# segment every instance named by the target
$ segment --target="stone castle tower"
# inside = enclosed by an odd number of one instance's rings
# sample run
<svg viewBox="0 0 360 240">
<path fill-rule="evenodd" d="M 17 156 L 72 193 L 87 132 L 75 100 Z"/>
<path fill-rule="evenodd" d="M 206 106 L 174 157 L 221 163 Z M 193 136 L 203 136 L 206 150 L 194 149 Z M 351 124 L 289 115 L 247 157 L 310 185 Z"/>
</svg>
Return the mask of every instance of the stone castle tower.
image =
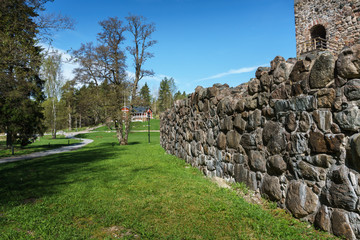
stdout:
<svg viewBox="0 0 360 240">
<path fill-rule="evenodd" d="M 294 0 L 295 21 L 296 29 L 296 42 L 297 56 L 316 50 L 329 50 L 335 53 L 339 53 L 344 46 L 350 46 L 356 43 L 360 40 L 360 0 Z"/>
</svg>

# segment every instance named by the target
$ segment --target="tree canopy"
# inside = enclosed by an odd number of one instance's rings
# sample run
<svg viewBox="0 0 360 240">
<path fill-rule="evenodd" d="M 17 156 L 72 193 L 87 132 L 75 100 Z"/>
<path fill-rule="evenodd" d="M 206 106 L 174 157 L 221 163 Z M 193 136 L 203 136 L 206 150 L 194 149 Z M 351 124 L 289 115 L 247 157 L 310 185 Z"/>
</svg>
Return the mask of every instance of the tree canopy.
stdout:
<svg viewBox="0 0 360 240">
<path fill-rule="evenodd" d="M 0 94 L 0 128 L 7 133 L 7 144 L 11 145 L 15 140 L 19 139 L 23 146 L 27 144 L 30 137 L 37 133 L 42 133 L 43 128 L 42 121 L 43 116 L 40 104 L 43 100 L 44 96 L 42 91 L 44 82 L 40 78 L 39 74 L 41 63 L 41 48 L 37 45 L 36 38 L 38 31 L 37 25 L 33 21 L 34 17 L 38 16 L 34 8 L 29 5 L 28 1 L 20 0 L 15 0 L 11 1 L 0 1 L 0 8 Z"/>
<path fill-rule="evenodd" d="M 52 129 L 52 134 L 53 138 L 56 138 L 57 126 L 57 104 L 60 99 L 61 95 L 61 89 L 63 84 L 62 67 L 62 54 L 57 51 L 55 51 L 44 58 L 42 68 L 42 77 L 45 81 L 45 93 L 52 105 L 51 110 L 51 118 L 50 118 Z"/>
<path fill-rule="evenodd" d="M 147 107 L 151 105 L 151 101 L 150 90 L 146 82 L 145 84 L 140 90 L 140 105 L 145 106 Z"/>
<path fill-rule="evenodd" d="M 49 38 L 51 36 L 50 32 L 62 29 L 73 28 L 73 23 L 70 18 L 58 16 L 54 17 L 48 16 L 46 18 L 51 24 L 45 22 L 45 18 L 40 16 L 44 8 L 44 4 L 53 0 L 6 0 L 0 2 L 0 106 L 0 130 L 7 132 L 7 145 L 10 146 L 16 141 L 20 141 L 22 145 L 26 145 L 35 134 L 42 134 L 44 129 L 42 122 L 43 118 L 42 108 L 41 104 L 44 99 L 44 92 L 43 94 L 44 83 L 40 75 L 40 70 L 42 63 L 42 53 L 43 49 L 39 46 L 39 40 L 45 37 Z"/>
<path fill-rule="evenodd" d="M 153 70 L 144 70 L 143 66 L 146 61 L 154 55 L 147 50 L 157 42 L 151 39 L 151 35 L 155 30 L 154 23 L 147 24 L 145 17 L 131 15 L 125 18 L 127 22 L 125 25 L 118 17 L 111 17 L 105 20 L 98 22 L 102 29 L 97 35 L 97 43 L 83 43 L 79 49 L 72 52 L 79 66 L 75 71 L 77 81 L 88 85 L 93 84 L 97 92 L 96 95 L 98 100 L 95 104 L 99 104 L 99 109 L 106 111 L 106 118 L 110 118 L 115 124 L 118 140 L 120 144 L 127 144 L 131 118 L 129 114 L 124 114 L 121 110 L 121 106 L 130 102 L 130 113 L 133 105 L 138 103 L 137 98 L 138 83 L 144 76 L 153 76 Z M 130 78 L 127 73 L 126 59 L 123 45 L 126 33 L 128 33 L 132 45 L 125 47 L 132 58 L 135 68 L 134 79 Z M 150 93 L 147 85 L 141 92 L 142 104 L 150 105 Z M 105 98 L 101 97 L 103 93 L 107 96 Z"/>
</svg>

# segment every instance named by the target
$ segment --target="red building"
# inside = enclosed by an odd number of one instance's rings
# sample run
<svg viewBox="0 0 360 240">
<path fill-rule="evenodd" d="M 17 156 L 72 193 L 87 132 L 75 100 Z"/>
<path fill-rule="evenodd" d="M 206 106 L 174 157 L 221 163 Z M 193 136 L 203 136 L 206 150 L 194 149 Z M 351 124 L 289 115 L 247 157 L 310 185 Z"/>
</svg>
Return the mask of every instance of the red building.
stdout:
<svg viewBox="0 0 360 240">
<path fill-rule="evenodd" d="M 142 107 L 133 107 L 131 114 L 131 121 L 135 122 L 138 121 L 142 121 L 140 122 L 147 121 L 148 119 L 148 114 L 150 114 L 150 119 L 153 119 L 153 113 L 151 109 L 150 108 Z M 129 107 L 127 106 L 123 106 L 125 107 L 122 107 L 121 111 L 125 112 L 129 112 Z"/>
</svg>

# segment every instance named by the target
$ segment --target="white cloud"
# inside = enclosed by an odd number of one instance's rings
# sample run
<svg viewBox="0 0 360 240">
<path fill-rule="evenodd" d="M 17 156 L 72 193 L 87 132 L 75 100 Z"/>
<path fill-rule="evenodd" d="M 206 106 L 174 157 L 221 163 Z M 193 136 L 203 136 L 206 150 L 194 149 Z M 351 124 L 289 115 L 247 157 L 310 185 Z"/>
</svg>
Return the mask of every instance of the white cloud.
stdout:
<svg viewBox="0 0 360 240">
<path fill-rule="evenodd" d="M 42 45 L 42 46 L 45 50 L 47 52 L 57 51 L 62 54 L 62 64 L 63 62 L 62 68 L 63 72 L 63 76 L 66 81 L 68 80 L 72 80 L 74 77 L 73 70 L 79 66 L 78 64 L 70 61 L 70 60 L 72 57 L 69 53 L 68 51 L 62 49 L 56 48 L 52 46 L 46 45 Z"/>
<path fill-rule="evenodd" d="M 133 80 L 135 77 L 135 73 L 134 72 L 126 71 L 126 73 L 131 80 Z"/>
<path fill-rule="evenodd" d="M 73 63 L 65 62 L 63 64 L 63 75 L 66 81 L 67 80 L 72 80 L 74 77 L 73 70 L 78 67 L 78 65 Z"/>
<path fill-rule="evenodd" d="M 268 64 L 263 64 L 263 65 L 251 67 L 245 67 L 237 69 L 232 69 L 226 72 L 221 73 L 204 78 L 197 80 L 196 82 L 221 78 L 230 75 L 239 74 L 251 72 L 257 69 L 258 67 L 267 65 Z"/>
</svg>

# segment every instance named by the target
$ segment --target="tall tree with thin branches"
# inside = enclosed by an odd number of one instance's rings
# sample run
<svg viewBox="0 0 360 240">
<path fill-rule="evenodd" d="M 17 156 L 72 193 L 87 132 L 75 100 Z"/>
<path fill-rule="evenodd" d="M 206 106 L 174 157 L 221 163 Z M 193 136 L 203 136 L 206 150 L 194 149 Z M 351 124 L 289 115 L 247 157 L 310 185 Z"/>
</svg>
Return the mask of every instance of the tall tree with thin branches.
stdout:
<svg viewBox="0 0 360 240">
<path fill-rule="evenodd" d="M 76 86 L 75 88 L 76 82 L 73 80 L 69 81 L 67 81 L 62 87 L 62 93 L 61 100 L 65 102 L 68 118 L 68 130 L 71 131 L 72 129 L 72 120 L 73 116 L 72 116 L 76 111 L 75 112 L 76 95 L 77 91 Z"/>
<path fill-rule="evenodd" d="M 125 40 L 124 33 L 126 29 L 123 25 L 122 21 L 116 17 L 114 18 L 109 18 L 100 22 L 99 23 L 102 29 L 98 34 L 97 39 L 97 44 L 90 43 L 82 44 L 81 48 L 73 52 L 77 62 L 79 63 L 80 67 L 75 69 L 76 79 L 78 79 L 82 82 L 88 84 L 95 84 L 97 103 L 99 105 L 99 109 L 105 110 L 107 115 L 111 117 L 115 124 L 119 144 L 125 144 L 125 140 L 123 128 L 123 116 L 120 107 L 128 94 L 126 93 L 128 86 L 127 76 L 126 74 L 125 55 L 121 46 Z M 106 99 L 102 98 L 100 91 L 101 88 L 106 89 Z"/>
<path fill-rule="evenodd" d="M 61 89 L 63 85 L 62 64 L 62 54 L 57 51 L 51 53 L 44 59 L 42 69 L 42 76 L 45 81 L 45 93 L 51 102 L 52 104 L 52 117 L 51 121 L 52 133 L 52 138 L 56 139 L 57 125 L 57 103 L 61 95 Z"/>
<path fill-rule="evenodd" d="M 129 15 L 126 19 L 128 23 L 127 29 L 131 36 L 132 43 L 133 45 L 127 47 L 128 52 L 132 56 L 133 60 L 133 64 L 135 69 L 135 74 L 132 85 L 131 99 L 130 110 L 128 114 L 126 119 L 125 130 L 125 139 L 124 144 L 127 144 L 128 136 L 130 129 L 130 123 L 131 119 L 130 115 L 132 111 L 133 103 L 135 101 L 138 84 L 141 79 L 146 76 L 153 76 L 154 72 L 151 70 L 145 70 L 143 67 L 145 62 L 151 58 L 155 56 L 147 50 L 157 43 L 157 41 L 152 39 L 152 35 L 155 30 L 155 23 L 146 23 L 146 18 L 142 16 Z"/>
</svg>

